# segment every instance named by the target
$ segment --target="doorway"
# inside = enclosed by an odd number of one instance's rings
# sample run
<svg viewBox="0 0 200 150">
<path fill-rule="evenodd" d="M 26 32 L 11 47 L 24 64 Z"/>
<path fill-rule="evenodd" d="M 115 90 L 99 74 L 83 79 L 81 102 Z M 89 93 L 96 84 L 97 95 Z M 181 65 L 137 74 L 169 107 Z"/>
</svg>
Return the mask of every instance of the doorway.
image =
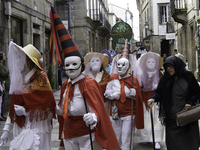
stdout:
<svg viewBox="0 0 200 150">
<path fill-rule="evenodd" d="M 169 47 L 169 40 L 162 40 L 161 45 L 161 56 L 162 58 L 164 53 L 165 55 L 166 53 L 167 57 L 171 55 Z"/>
</svg>

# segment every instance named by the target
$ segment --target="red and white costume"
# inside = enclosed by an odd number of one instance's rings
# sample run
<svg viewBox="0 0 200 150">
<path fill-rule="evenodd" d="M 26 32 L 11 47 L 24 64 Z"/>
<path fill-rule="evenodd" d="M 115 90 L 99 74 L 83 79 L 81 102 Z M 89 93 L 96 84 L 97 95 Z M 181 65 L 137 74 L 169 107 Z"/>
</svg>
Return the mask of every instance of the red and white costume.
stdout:
<svg viewBox="0 0 200 150">
<path fill-rule="evenodd" d="M 118 143 L 111 124 L 107 113 L 104 105 L 104 101 L 102 96 L 100 87 L 97 82 L 93 79 L 86 77 L 82 74 L 72 81 L 69 79 L 64 82 L 61 88 L 61 100 L 59 103 L 60 107 L 62 108 L 64 101 L 65 94 L 67 89 L 66 88 L 70 81 L 74 87 L 74 92 L 72 92 L 73 96 L 72 95 L 72 100 L 68 99 L 68 116 L 66 120 L 63 118 L 63 124 L 60 123 L 61 129 L 63 126 L 64 140 L 65 149 L 71 149 L 75 150 L 80 148 L 90 150 L 90 145 L 89 132 L 88 128 L 83 120 L 83 116 L 86 112 L 82 93 L 85 93 L 85 99 L 87 103 L 88 107 L 88 112 L 95 113 L 97 120 L 97 124 L 91 125 L 92 133 L 93 145 L 95 150 L 105 148 L 111 150 L 119 148 L 119 144 Z"/>
</svg>

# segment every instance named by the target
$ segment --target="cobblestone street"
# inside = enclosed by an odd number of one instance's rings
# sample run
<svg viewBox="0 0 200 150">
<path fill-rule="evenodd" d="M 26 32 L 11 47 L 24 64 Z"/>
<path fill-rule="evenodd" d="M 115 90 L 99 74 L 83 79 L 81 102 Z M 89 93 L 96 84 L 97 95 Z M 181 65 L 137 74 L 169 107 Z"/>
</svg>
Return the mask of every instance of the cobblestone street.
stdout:
<svg viewBox="0 0 200 150">
<path fill-rule="evenodd" d="M 53 119 L 53 128 L 52 135 L 51 150 L 61 150 L 63 149 L 59 148 L 60 141 L 58 139 L 59 128 L 59 124 L 57 120 Z M 140 137 L 135 136 L 133 137 L 134 145 L 133 149 L 136 150 L 150 150 L 154 149 L 152 148 L 152 144 L 147 144 L 146 142 L 142 142 L 139 138 Z M 10 140 L 12 140 L 12 131 L 11 129 L 9 136 L 9 140 L 7 144 L 3 145 L 1 150 L 9 150 Z M 57 103 L 58 103 L 60 96 L 60 90 L 56 90 L 55 92 L 54 90 L 54 95 Z M 0 134 L 1 136 L 2 134 L 5 121 L 1 121 L 0 124 L 0 129 L 1 127 Z M 162 142 L 161 145 L 161 150 L 166 150 L 166 147 L 164 142 Z"/>
</svg>

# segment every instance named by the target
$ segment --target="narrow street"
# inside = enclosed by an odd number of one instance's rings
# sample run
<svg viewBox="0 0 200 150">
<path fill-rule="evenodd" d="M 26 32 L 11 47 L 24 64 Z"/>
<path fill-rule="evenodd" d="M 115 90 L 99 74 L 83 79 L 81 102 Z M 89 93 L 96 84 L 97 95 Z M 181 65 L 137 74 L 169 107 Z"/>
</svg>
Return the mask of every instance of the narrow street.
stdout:
<svg viewBox="0 0 200 150">
<path fill-rule="evenodd" d="M 59 150 L 59 146 L 60 142 L 58 139 L 59 128 L 59 124 L 57 120 L 53 119 L 53 126 L 52 137 L 51 150 Z M 152 144 L 149 144 L 145 142 L 143 142 L 138 138 L 140 137 L 135 136 L 133 137 L 134 145 L 133 149 L 136 150 L 150 150 L 154 149 L 152 148 Z M 3 146 L 1 150 L 9 150 L 10 141 L 12 140 L 12 130 L 10 130 L 9 139 L 8 143 L 7 143 Z M 60 96 L 60 90 L 56 90 L 55 92 L 54 90 L 54 95 L 57 103 L 59 102 Z M 0 124 L 0 135 L 2 135 L 3 129 L 5 121 L 1 121 Z M 167 150 L 164 142 L 162 142 L 161 145 L 161 150 Z"/>
</svg>

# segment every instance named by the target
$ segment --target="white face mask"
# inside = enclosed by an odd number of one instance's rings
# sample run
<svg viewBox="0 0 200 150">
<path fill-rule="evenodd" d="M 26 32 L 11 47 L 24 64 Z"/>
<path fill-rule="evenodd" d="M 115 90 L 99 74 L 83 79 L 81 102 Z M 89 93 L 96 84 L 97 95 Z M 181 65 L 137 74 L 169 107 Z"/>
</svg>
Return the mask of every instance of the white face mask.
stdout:
<svg viewBox="0 0 200 150">
<path fill-rule="evenodd" d="M 93 70 L 91 71 L 100 71 L 100 69 L 102 65 L 102 61 L 100 57 L 94 56 L 90 59 L 90 60 L 89 64 L 91 69 Z"/>
<path fill-rule="evenodd" d="M 121 58 L 117 61 L 117 69 L 118 73 L 120 76 L 125 74 L 129 68 L 129 60 L 123 57 Z"/>
<path fill-rule="evenodd" d="M 65 67 L 64 65 L 65 72 L 71 80 L 72 79 L 73 79 L 79 76 L 81 72 L 81 67 L 82 69 L 81 64 L 81 58 L 77 56 L 71 56 L 66 58 L 65 59 Z"/>
<path fill-rule="evenodd" d="M 148 58 L 146 62 L 147 69 L 153 71 L 156 69 L 156 62 L 154 58 Z"/>
</svg>

